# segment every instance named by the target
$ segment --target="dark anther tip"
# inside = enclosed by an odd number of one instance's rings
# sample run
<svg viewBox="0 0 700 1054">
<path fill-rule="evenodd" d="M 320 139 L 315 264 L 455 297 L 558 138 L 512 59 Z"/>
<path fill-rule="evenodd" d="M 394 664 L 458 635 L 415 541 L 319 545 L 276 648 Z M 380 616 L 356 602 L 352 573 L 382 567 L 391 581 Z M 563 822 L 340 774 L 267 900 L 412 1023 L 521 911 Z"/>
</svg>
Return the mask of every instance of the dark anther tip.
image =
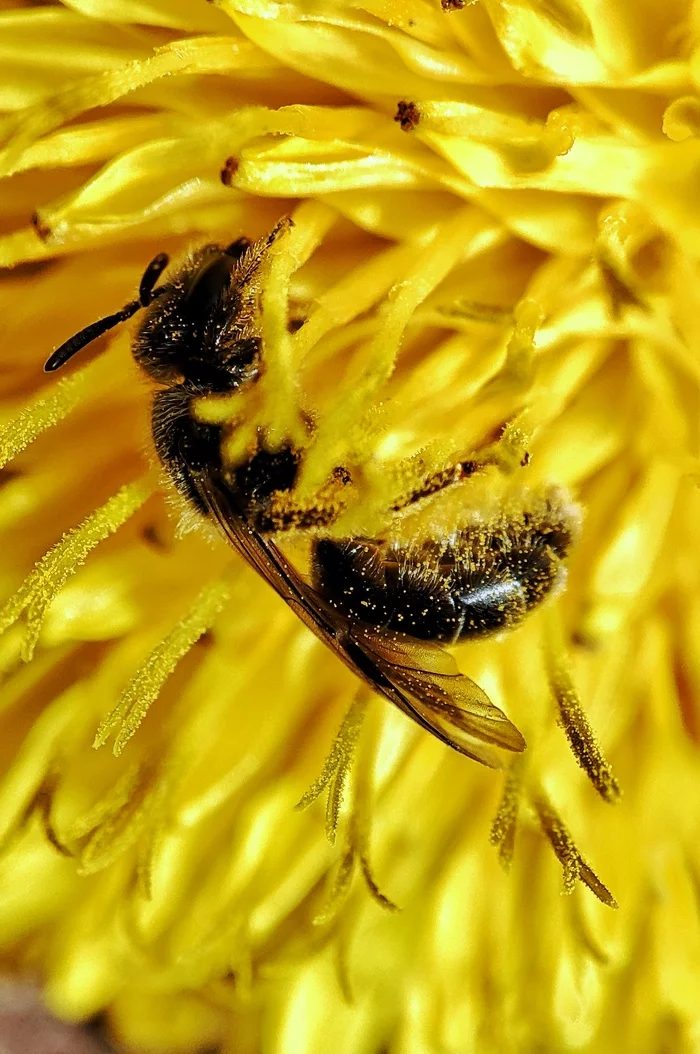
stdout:
<svg viewBox="0 0 700 1054">
<path fill-rule="evenodd" d="M 410 132 L 420 123 L 420 112 L 416 103 L 402 100 L 398 104 L 394 120 L 399 123 L 403 131 Z"/>
<path fill-rule="evenodd" d="M 230 187 L 233 179 L 239 167 L 239 162 L 237 158 L 233 156 L 229 156 L 225 161 L 223 166 L 220 171 L 220 175 L 221 181 L 224 186 Z"/>
<path fill-rule="evenodd" d="M 34 211 L 30 218 L 30 223 L 35 230 L 37 235 L 42 242 L 47 242 L 50 238 L 52 234 L 51 228 L 41 217 L 37 211 Z"/>
</svg>

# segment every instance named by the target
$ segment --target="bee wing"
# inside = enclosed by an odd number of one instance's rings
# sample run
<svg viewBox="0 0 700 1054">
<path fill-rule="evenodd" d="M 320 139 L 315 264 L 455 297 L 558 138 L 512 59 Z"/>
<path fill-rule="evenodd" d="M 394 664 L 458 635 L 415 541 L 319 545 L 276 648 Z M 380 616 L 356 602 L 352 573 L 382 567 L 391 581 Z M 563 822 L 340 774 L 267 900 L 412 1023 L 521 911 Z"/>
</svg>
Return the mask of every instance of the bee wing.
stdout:
<svg viewBox="0 0 700 1054">
<path fill-rule="evenodd" d="M 209 476 L 202 473 L 196 480 L 196 485 L 202 499 L 223 533 L 239 553 L 276 591 L 296 612 L 305 624 L 336 652 L 340 653 L 334 631 L 338 620 L 334 612 L 304 580 L 274 543 L 251 528 L 246 521 L 244 510 L 231 492 Z"/>
<path fill-rule="evenodd" d="M 493 704 L 481 687 L 459 670 L 453 657 L 438 645 L 380 634 L 365 627 L 351 627 L 350 637 L 383 675 L 401 699 L 390 696 L 403 710 L 440 739 L 461 753 L 492 767 L 501 767 L 500 759 L 491 746 L 517 752 L 524 750 L 526 743 L 518 729 L 498 707 Z"/>
<path fill-rule="evenodd" d="M 367 627 L 354 625 L 333 609 L 303 579 L 273 542 L 251 529 L 234 495 L 209 476 L 203 474 L 197 480 L 197 486 L 205 504 L 232 545 L 296 612 L 304 623 L 358 676 L 374 690 L 381 693 L 422 727 L 459 752 L 488 767 L 502 768 L 501 759 L 492 746 L 514 751 L 522 751 L 526 744 L 519 731 L 478 685 L 459 671 L 453 657 L 436 645 L 386 636 Z"/>
</svg>

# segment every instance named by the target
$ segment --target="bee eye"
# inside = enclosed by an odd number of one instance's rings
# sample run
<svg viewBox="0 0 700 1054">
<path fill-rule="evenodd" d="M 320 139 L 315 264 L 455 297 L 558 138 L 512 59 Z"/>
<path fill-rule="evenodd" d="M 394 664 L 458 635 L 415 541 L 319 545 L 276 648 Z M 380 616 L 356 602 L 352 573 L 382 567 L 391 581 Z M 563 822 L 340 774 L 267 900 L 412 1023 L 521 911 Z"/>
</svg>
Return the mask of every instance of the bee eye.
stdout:
<svg viewBox="0 0 700 1054">
<path fill-rule="evenodd" d="M 221 302 L 224 294 L 229 288 L 231 276 L 236 261 L 233 257 L 219 251 L 216 256 L 207 261 L 194 276 L 191 283 L 184 293 L 182 299 L 182 311 L 197 327 L 206 325 Z M 235 309 L 235 305 L 226 305 L 230 309 Z"/>
</svg>

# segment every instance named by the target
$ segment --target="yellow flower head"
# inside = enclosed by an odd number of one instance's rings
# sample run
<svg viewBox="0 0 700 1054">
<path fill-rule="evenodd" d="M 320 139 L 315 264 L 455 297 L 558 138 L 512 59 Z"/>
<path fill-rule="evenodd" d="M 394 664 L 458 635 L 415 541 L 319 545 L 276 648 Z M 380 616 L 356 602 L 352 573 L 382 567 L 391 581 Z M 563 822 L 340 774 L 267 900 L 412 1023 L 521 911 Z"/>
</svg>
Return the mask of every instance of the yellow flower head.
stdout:
<svg viewBox="0 0 700 1054">
<path fill-rule="evenodd" d="M 35 6 L 11 0 L 0 15 L 0 299 L 3 327 L 0 451 L 0 946 L 7 971 L 40 979 L 50 1008 L 77 1021 L 106 1010 L 115 1037 L 135 1052 L 348 1052 L 695 1051 L 700 1041 L 700 784 L 699 345 L 700 6 L 685 0 L 79 0 Z M 525 575 L 514 540 L 549 532 L 557 509 L 573 542 L 526 618 L 506 620 L 508 631 L 454 649 L 462 680 L 514 730 L 485 761 L 504 764 L 500 774 L 460 755 L 362 684 L 178 493 L 155 453 L 150 429 L 154 387 L 130 353 L 143 313 L 104 334 L 54 377 L 41 371 L 53 348 L 132 301 L 149 260 L 162 252 L 173 258 L 156 295 L 203 245 L 264 238 L 284 221 L 263 249 L 245 307 L 253 380 L 229 392 L 203 385 L 188 407 L 198 428 L 223 438 L 214 451 L 232 480 L 260 446 L 299 455 L 294 486 L 277 494 L 269 525 L 296 575 L 308 575 L 320 539 L 362 538 L 442 555 L 468 523 L 478 569 L 501 546 L 516 577 Z"/>
</svg>

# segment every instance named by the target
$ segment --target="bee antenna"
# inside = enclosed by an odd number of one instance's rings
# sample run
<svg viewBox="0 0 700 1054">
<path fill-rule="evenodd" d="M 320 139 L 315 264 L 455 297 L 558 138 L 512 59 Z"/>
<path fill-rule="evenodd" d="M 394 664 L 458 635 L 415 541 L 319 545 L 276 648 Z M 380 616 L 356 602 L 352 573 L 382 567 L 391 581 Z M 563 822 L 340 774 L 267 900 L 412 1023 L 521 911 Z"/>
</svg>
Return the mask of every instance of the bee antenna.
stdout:
<svg viewBox="0 0 700 1054">
<path fill-rule="evenodd" d="M 80 331 L 56 349 L 47 360 L 44 367 L 44 372 L 53 372 L 59 369 L 77 353 L 101 335 L 130 318 L 139 310 L 148 306 L 154 299 L 165 291 L 165 287 L 154 289 L 155 285 L 170 260 L 166 253 L 159 253 L 148 265 L 140 282 L 138 299 L 127 304 L 119 311 L 95 321 Z"/>
</svg>

